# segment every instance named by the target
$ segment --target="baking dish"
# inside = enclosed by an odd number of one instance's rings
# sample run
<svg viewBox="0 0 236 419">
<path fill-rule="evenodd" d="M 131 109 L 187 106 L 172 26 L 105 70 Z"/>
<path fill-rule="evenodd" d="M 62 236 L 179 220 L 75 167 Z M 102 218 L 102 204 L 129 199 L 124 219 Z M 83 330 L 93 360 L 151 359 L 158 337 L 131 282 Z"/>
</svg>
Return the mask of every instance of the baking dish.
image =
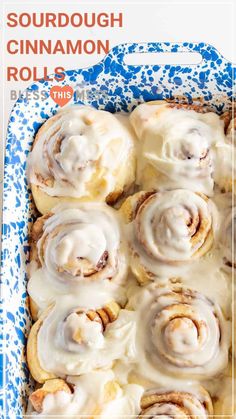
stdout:
<svg viewBox="0 0 236 419">
<path fill-rule="evenodd" d="M 75 93 L 68 106 L 74 103 L 82 103 L 113 112 L 129 112 L 140 102 L 162 99 L 179 100 L 184 96 L 190 103 L 197 99 L 203 104 L 211 105 L 215 111 L 220 113 L 229 108 L 233 95 L 233 73 L 236 69 L 211 46 L 203 43 L 185 43 L 178 44 L 164 43 L 130 44 L 120 45 L 112 49 L 104 60 L 90 68 L 66 71 L 64 81 L 42 81 L 32 84 L 16 103 L 10 117 L 7 134 L 4 181 L 3 202 L 2 259 L 1 287 L 2 291 L 2 318 L 3 334 L 1 343 L 2 397 L 3 418 L 21 418 L 24 413 L 28 395 L 33 385 L 28 372 L 25 357 L 25 345 L 31 322 L 28 306 L 26 287 L 26 267 L 29 252 L 28 237 L 30 226 L 35 217 L 35 211 L 26 177 L 26 162 L 35 134 L 43 122 L 55 113 L 59 108 L 49 95 L 51 86 L 72 86 Z M 196 65 L 126 65 L 124 59 L 126 54 L 141 53 L 170 52 L 198 52 L 202 57 L 202 61 Z M 41 99 L 33 98 L 34 91 L 38 93 Z"/>
</svg>

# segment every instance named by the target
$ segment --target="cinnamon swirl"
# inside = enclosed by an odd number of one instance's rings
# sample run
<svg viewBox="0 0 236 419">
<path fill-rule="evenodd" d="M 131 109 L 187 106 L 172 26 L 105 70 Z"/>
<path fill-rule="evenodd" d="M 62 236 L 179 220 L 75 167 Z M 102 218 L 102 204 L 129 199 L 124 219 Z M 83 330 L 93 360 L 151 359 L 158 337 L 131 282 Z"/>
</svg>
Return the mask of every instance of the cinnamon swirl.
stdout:
<svg viewBox="0 0 236 419">
<path fill-rule="evenodd" d="M 224 123 L 219 116 L 214 113 L 209 111 L 201 106 L 176 104 L 156 101 L 145 103 L 140 105 L 131 113 L 130 120 L 140 142 L 140 157 L 138 165 L 138 181 L 142 189 L 149 190 L 175 189 L 180 187 L 203 193 L 209 196 L 213 194 L 214 180 L 213 181 L 214 159 L 214 153 L 216 144 L 224 144 L 225 140 L 224 133 Z"/>
<path fill-rule="evenodd" d="M 212 202 L 204 195 L 195 193 L 189 190 L 180 189 L 153 193 L 140 192 L 128 198 L 121 207 L 121 213 L 128 224 L 126 228 L 128 239 L 130 243 L 131 253 L 131 267 L 139 282 L 144 283 L 157 277 L 172 277 L 177 275 L 177 268 L 187 264 L 186 263 L 202 256 L 210 249 L 213 241 L 213 229 Z"/>
<path fill-rule="evenodd" d="M 171 390 L 155 389 L 148 392 L 142 397 L 141 403 L 142 411 L 138 418 L 144 419 L 145 418 L 150 419 L 155 417 L 159 417 L 171 418 L 176 417 L 183 418 L 207 418 L 213 415 L 213 408 L 210 396 L 204 388 L 197 385 L 191 392 L 187 391 Z"/>
<path fill-rule="evenodd" d="M 127 265 L 125 253 L 125 245 L 121 237 L 119 222 L 115 211 L 104 203 L 79 203 L 75 204 L 62 204 L 51 212 L 37 219 L 32 229 L 31 238 L 31 249 L 28 290 L 32 299 L 40 309 L 46 308 L 49 302 L 55 300 L 58 294 L 75 293 L 79 284 L 96 282 L 102 287 L 102 283 L 109 282 L 117 284 L 124 282 L 127 270 Z M 33 317 L 36 317 L 36 308 L 31 304 Z"/>
<path fill-rule="evenodd" d="M 100 200 L 114 203 L 123 192 L 128 189 L 134 181 L 135 171 L 135 160 L 133 135 L 122 117 L 119 118 L 105 111 L 97 110 L 91 107 L 76 105 L 62 110 L 45 122 L 37 133 L 29 159 L 29 178 L 34 199 L 37 209 L 43 214 L 47 213 L 57 204 L 62 201 L 91 200 Z"/>
<path fill-rule="evenodd" d="M 175 286 L 159 288 L 154 283 L 145 288 L 142 288 L 137 295 L 131 298 L 130 305 L 137 313 L 137 322 L 139 326 L 137 330 L 137 349 L 139 362 L 136 367 L 143 376 L 157 383 L 172 379 L 206 379 L 217 375 L 227 366 L 230 343 L 230 322 L 226 320 L 220 306 L 195 290 Z"/>
<path fill-rule="evenodd" d="M 62 377 L 66 375 L 79 375 L 100 368 L 110 367 L 115 359 L 129 359 L 132 355 L 132 349 L 134 336 L 136 328 L 133 313 L 127 310 L 120 310 L 120 306 L 115 301 L 110 301 L 99 307 L 97 302 L 97 306 L 87 307 L 78 307 L 76 297 L 68 296 L 58 299 L 56 304 L 45 312 L 42 315 L 32 327 L 29 336 L 27 346 L 27 358 L 30 371 L 32 375 L 37 382 L 42 383 L 51 378 Z M 103 301 L 101 295 L 97 300 Z"/>
</svg>

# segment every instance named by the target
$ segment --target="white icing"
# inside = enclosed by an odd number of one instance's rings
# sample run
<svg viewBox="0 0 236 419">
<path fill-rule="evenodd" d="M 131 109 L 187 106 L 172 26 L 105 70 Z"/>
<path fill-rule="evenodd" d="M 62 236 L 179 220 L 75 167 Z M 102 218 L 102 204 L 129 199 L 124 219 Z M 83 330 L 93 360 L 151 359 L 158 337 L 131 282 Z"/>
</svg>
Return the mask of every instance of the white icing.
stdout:
<svg viewBox="0 0 236 419">
<path fill-rule="evenodd" d="M 235 140 L 235 132 L 236 134 L 235 125 L 235 119 L 232 119 L 229 126 L 227 130 L 226 142 L 222 144 L 221 142 L 216 144 L 216 159 L 214 175 L 215 182 L 223 189 L 229 190 L 229 185 L 226 183 L 231 183 L 232 179 L 235 179 L 236 175 L 236 163 Z"/>
<path fill-rule="evenodd" d="M 224 222 L 222 225 L 219 244 L 220 244 L 225 260 L 226 263 L 231 264 L 236 263 L 236 224 L 235 222 L 236 218 L 236 208 L 234 207 L 233 209 L 229 209 L 225 214 L 225 217 Z"/>
<path fill-rule="evenodd" d="M 172 418 L 178 416 L 182 418 L 194 417 L 199 418 L 207 418 L 209 413 L 208 406 L 211 411 L 211 402 L 209 394 L 199 385 L 193 385 L 189 384 L 184 387 L 176 383 L 175 387 L 166 387 L 164 388 L 160 387 L 146 392 L 145 396 L 157 395 L 160 399 L 142 411 L 142 418 L 146 417 L 150 419 L 156 415 L 165 418 Z"/>
<path fill-rule="evenodd" d="M 138 226 L 135 221 L 128 226 L 126 232 L 133 251 L 137 252 L 143 265 L 154 274 L 159 288 L 154 284 L 141 288 L 132 278 L 122 287 L 127 275 L 126 247 L 121 238 L 119 221 L 114 210 L 97 204 L 63 205 L 57 208 L 54 215 L 45 222 L 44 235 L 37 245 L 46 247 L 41 269 L 32 261 L 30 269 L 29 293 L 42 312 L 51 302 L 57 302 L 43 323 L 38 335 L 38 358 L 43 368 L 67 379 L 76 388 L 73 394 L 62 392 L 48 395 L 44 400 L 42 414 L 33 413 L 33 416 L 54 417 L 64 415 L 69 419 L 77 415 L 92 415 L 99 406 L 101 418 L 140 414 L 140 400 L 143 390 L 158 386 L 164 390 L 192 391 L 202 402 L 201 393 L 197 391 L 196 383 L 201 381 L 214 397 L 221 394 L 221 379 L 226 372 L 230 342 L 231 294 L 231 279 L 225 267 L 225 259 L 232 257 L 230 215 L 232 203 L 230 195 L 215 193 L 210 202 L 189 191 L 201 191 L 209 195 L 213 194 L 213 179 L 220 184 L 221 177 L 230 176 L 232 171 L 232 147 L 223 134 L 223 124 L 214 113 L 203 114 L 177 109 L 164 109 L 157 118 L 154 114 L 160 107 L 141 105 L 133 113 L 130 119 L 140 140 L 140 157 L 137 177 L 139 184 L 148 188 L 172 189 L 178 187 L 191 190 L 164 192 L 165 199 L 144 210 L 140 236 L 141 244 L 137 239 Z M 42 141 L 56 129 L 67 138 L 62 141 L 60 152 L 56 154 L 53 169 L 56 180 L 53 188 L 42 186 L 50 194 L 81 196 L 86 192 L 86 182 L 90 181 L 95 169 L 93 165 L 96 159 L 104 170 L 102 175 L 107 182 L 106 193 L 113 189 L 115 181 L 113 171 L 128 154 L 130 138 L 122 143 L 116 141 L 116 133 L 121 133 L 119 125 L 111 118 L 84 107 L 75 107 L 73 111 L 61 113 L 61 121 L 54 124 L 36 145 L 30 159 L 31 181 L 38 184 L 35 173 L 38 169 L 46 178 L 50 174 L 44 160 L 39 162 L 37 154 L 42 151 Z M 207 254 L 196 260 L 194 255 L 203 242 L 192 245 L 187 224 L 189 213 L 194 220 L 199 214 L 207 220 L 214 233 L 214 245 Z M 79 309 L 99 309 L 113 299 L 124 305 L 128 297 L 128 308 L 121 311 L 117 320 L 109 325 L 103 333 L 101 323 L 91 322 L 83 311 L 79 314 L 74 313 Z M 164 296 L 166 287 L 170 288 L 172 277 L 178 277 L 177 284 L 197 291 L 184 316 L 177 317 L 172 307 L 173 319 L 168 316 L 167 305 L 180 305 L 180 301 Z M 95 274 L 96 281 L 85 280 L 83 268 L 78 275 L 78 266 L 72 262 L 84 257 L 90 266 L 96 265 L 105 251 L 109 253 L 108 266 Z M 104 401 L 104 385 L 115 378 L 123 384 L 113 400 Z M 157 414 L 164 418 L 173 416 L 179 408 L 166 404 L 149 408 L 147 415 Z M 207 417 L 202 405 L 193 404 L 186 399 L 183 406 L 196 416 Z M 85 127 L 81 121 L 88 115 L 94 117 L 92 125 Z M 146 178 L 145 173 L 150 164 L 157 176 Z M 228 386 L 223 395 L 228 412 L 229 401 Z M 135 374 L 140 385 L 128 383 L 130 377 Z M 93 371 L 94 369 L 111 367 L 113 371 Z M 54 139 L 47 143 L 51 154 Z M 73 184 L 64 183 L 64 175 L 71 180 Z M 148 242 L 148 253 L 143 247 L 143 241 Z M 48 234 L 52 236 L 48 242 L 43 241 Z M 200 334 L 197 329 L 196 322 L 200 324 Z M 77 331 L 77 342 L 72 338 Z M 82 127 L 86 131 L 79 136 Z M 138 263 L 132 257 L 131 264 Z"/>
<path fill-rule="evenodd" d="M 143 390 L 141 386 L 134 384 L 129 384 L 124 387 L 123 392 L 121 389 L 119 396 L 110 402 L 106 404 L 102 412 L 102 418 L 107 418 L 122 419 L 128 415 L 137 415 L 140 411 L 140 400 Z"/>
<path fill-rule="evenodd" d="M 170 188 L 174 189 L 179 187 L 189 189 L 198 192 L 202 192 L 208 195 L 212 195 L 214 183 L 212 175 L 214 169 L 215 147 L 216 145 L 224 144 L 225 140 L 224 131 L 224 124 L 216 114 L 212 113 L 200 113 L 190 110 L 171 108 L 166 104 L 148 105 L 150 104 L 141 104 L 131 113 L 130 120 L 132 125 L 140 141 L 140 155 L 138 169 L 138 181 L 143 189 L 165 189 Z M 152 168 L 152 176 L 144 175 L 149 164 Z"/>
<path fill-rule="evenodd" d="M 52 123 L 38 138 L 30 155 L 29 160 L 29 178 L 31 183 L 38 185 L 48 194 L 54 196 L 67 196 L 76 197 L 89 196 L 89 192 L 88 183 L 99 180 L 94 178 L 95 174 L 103 180 L 99 193 L 99 198 L 105 198 L 109 193 L 113 191 L 119 174 L 120 166 L 125 170 L 123 166 L 133 148 L 133 137 L 130 130 L 123 121 L 110 113 L 105 111 L 97 110 L 91 107 L 78 105 L 63 109 L 57 114 Z M 46 180 L 53 177 L 53 185 L 45 185 L 42 179 Z M 42 177 L 37 177 L 38 173 Z"/>
<path fill-rule="evenodd" d="M 96 229 L 92 225 L 80 224 L 77 229 L 70 232 L 63 237 L 59 243 L 55 250 L 55 261 L 57 265 L 65 265 L 74 259 L 79 258 L 86 258 L 90 262 L 95 265 L 100 261 L 101 255 L 105 252 L 106 248 L 106 240 L 100 227 L 96 225 Z M 77 246 L 79 242 L 79 250 Z"/>
<path fill-rule="evenodd" d="M 50 282 L 48 277 L 44 275 L 42 270 L 37 270 L 30 280 L 28 286 L 28 290 L 29 294 L 36 303 L 39 308 L 39 314 L 52 303 L 62 296 L 65 295 L 74 295 L 77 299 L 78 305 L 85 305 L 89 307 L 89 304 L 96 305 L 100 300 L 99 296 L 101 296 L 101 300 L 108 300 L 109 298 L 118 302 L 122 305 L 124 305 L 127 299 L 125 291 L 125 288 L 118 285 L 107 280 L 100 280 L 93 282 L 80 282 L 77 284 L 70 284 L 64 288 L 56 285 Z"/>
<path fill-rule="evenodd" d="M 127 265 L 124 240 L 121 238 L 119 221 L 116 215 L 116 211 L 104 204 L 96 203 L 83 203 L 75 205 L 69 204 L 60 205 L 54 209 L 54 214 L 44 222 L 43 234 L 37 244 L 38 253 L 42 267 L 38 267 L 34 263 L 30 270 L 30 277 L 28 285 L 28 291 L 30 295 L 40 308 L 45 308 L 48 302 L 54 301 L 60 294 L 76 293 L 80 295 L 83 285 L 96 280 L 101 288 L 104 280 L 104 286 L 109 288 L 108 283 L 111 283 L 111 294 L 118 294 L 118 301 L 123 300 L 123 290 L 114 284 L 124 283 L 127 270 Z M 88 284 L 87 291 L 92 290 Z"/>
<path fill-rule="evenodd" d="M 159 277 L 171 277 L 183 274 L 187 270 L 191 271 L 186 262 L 191 261 L 198 257 L 197 251 L 200 250 L 207 240 L 210 232 L 213 228 L 213 212 L 217 217 L 217 212 L 211 201 L 206 201 L 200 196 L 191 191 L 180 189 L 178 190 L 161 192 L 151 196 L 141 205 L 133 222 L 127 225 L 126 229 L 126 233 L 131 245 L 134 256 L 131 261 L 131 265 L 135 273 L 137 264 L 136 255 L 138 255 L 141 264 L 149 272 Z M 204 219 L 204 226 L 203 233 L 199 239 L 194 240 L 201 228 L 201 223 Z"/>
<path fill-rule="evenodd" d="M 82 353 L 88 348 L 100 349 L 104 347 L 104 337 L 102 331 L 102 325 L 97 322 L 89 320 L 85 313 L 75 314 L 77 313 L 71 313 L 64 322 L 60 330 L 58 327 L 56 338 L 59 346 L 62 339 L 65 344 L 65 350 L 69 350 L 67 351 Z M 82 343 L 78 345 L 75 341 L 72 340 L 74 331 L 80 332 L 79 333 Z"/>
<path fill-rule="evenodd" d="M 203 294 L 219 304 L 228 318 L 230 318 L 232 314 L 231 311 L 231 279 L 226 275 L 222 269 L 218 269 L 222 266 L 219 262 L 222 255 L 220 251 L 215 253 L 215 255 L 210 254 L 206 257 L 193 264 L 193 265 L 186 274 L 181 277 L 181 283 Z M 224 297 L 222 300 L 222 294 Z"/>
<path fill-rule="evenodd" d="M 137 355 L 136 359 L 141 361 L 135 365 L 142 376 L 160 385 L 168 385 L 180 383 L 187 379 L 193 381 L 206 379 L 216 375 L 227 366 L 230 341 L 230 322 L 226 321 L 219 306 L 201 294 L 194 291 L 183 294 L 178 291 L 178 287 L 173 289 L 165 287 L 160 289 L 155 283 L 143 288 L 138 288 L 135 295 L 134 289 L 128 306 L 136 311 L 138 325 L 136 343 Z"/>
<path fill-rule="evenodd" d="M 235 152 L 233 149 L 232 145 L 225 143 L 226 144 L 221 144 L 217 145 L 216 150 L 216 161 L 214 175 L 214 179 L 217 184 L 222 188 L 224 189 L 225 184 L 228 180 L 229 183 L 231 179 L 235 178 L 236 174 L 236 159 Z M 228 189 L 227 186 L 229 185 L 226 185 L 226 189 Z"/>
<path fill-rule="evenodd" d="M 143 389 L 140 385 L 130 384 L 122 386 L 116 385 L 116 392 L 112 397 L 108 397 L 107 390 L 107 386 L 116 379 L 112 370 L 106 371 L 98 371 L 75 378 L 67 378 L 74 385 L 74 393 L 70 394 L 63 392 L 59 392 L 47 395 L 44 400 L 42 413 L 38 414 L 34 412 L 31 417 L 41 417 L 48 418 L 63 415 L 68 419 L 72 419 L 78 415 L 98 415 L 102 419 L 113 417 L 122 419 L 123 415 L 138 415 L 140 411 L 140 400 L 143 393 Z"/>
<path fill-rule="evenodd" d="M 38 348 L 38 357 L 41 365 L 45 370 L 53 372 L 59 376 L 84 374 L 97 368 L 110 367 L 115 359 L 132 359 L 134 355 L 134 343 L 136 328 L 134 315 L 133 311 L 121 310 L 117 320 L 107 326 L 104 333 L 99 326 L 92 326 L 87 330 L 87 322 L 84 318 L 68 323 L 71 314 L 77 312 L 81 309 L 78 305 L 77 296 L 71 296 L 58 297 L 55 305 L 47 316 L 39 330 L 37 342 Z M 94 297 L 94 303 L 90 295 L 84 303 L 82 308 L 93 309 L 100 308 L 108 303 L 107 296 L 99 294 Z M 71 336 L 78 331 L 87 338 L 87 342 L 80 341 L 74 341 Z M 77 321 L 79 324 L 79 329 L 77 329 Z"/>
</svg>

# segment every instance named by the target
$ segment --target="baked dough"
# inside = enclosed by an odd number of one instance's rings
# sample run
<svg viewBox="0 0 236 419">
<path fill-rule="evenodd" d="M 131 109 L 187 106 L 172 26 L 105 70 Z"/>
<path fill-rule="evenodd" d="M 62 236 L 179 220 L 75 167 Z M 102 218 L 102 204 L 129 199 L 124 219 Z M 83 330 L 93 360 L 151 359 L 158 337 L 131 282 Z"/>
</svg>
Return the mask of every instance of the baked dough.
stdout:
<svg viewBox="0 0 236 419">
<path fill-rule="evenodd" d="M 134 146 L 134 135 L 124 116 L 117 117 L 108 112 L 97 110 L 88 106 L 76 105 L 60 111 L 45 122 L 39 130 L 35 138 L 32 151 L 29 157 L 29 179 L 35 204 L 41 214 L 47 213 L 56 205 L 61 202 L 71 202 L 96 200 L 105 201 L 110 204 L 114 204 L 122 194 L 130 188 L 134 181 L 136 160 Z"/>
</svg>

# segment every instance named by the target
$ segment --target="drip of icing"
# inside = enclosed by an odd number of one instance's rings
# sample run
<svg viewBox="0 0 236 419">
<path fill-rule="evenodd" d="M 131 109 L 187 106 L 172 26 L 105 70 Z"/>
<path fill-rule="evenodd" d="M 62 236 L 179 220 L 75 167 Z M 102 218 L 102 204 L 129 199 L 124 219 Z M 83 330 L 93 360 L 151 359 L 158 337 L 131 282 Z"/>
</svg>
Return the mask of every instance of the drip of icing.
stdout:
<svg viewBox="0 0 236 419">
<path fill-rule="evenodd" d="M 50 277 L 42 269 L 38 269 L 32 276 L 28 284 L 28 291 L 33 300 L 35 301 L 41 312 L 48 307 L 51 303 L 55 301 L 63 295 L 67 296 L 72 294 L 76 297 L 78 305 L 89 308 L 91 303 L 98 308 L 96 302 L 100 302 L 99 294 L 101 297 L 101 301 L 107 301 L 109 298 L 118 302 L 122 305 L 124 305 L 127 299 L 125 289 L 124 287 L 111 282 L 108 280 L 99 280 L 95 282 L 87 282 L 81 281 L 77 284 L 66 284 L 66 286 L 60 284 L 55 284 L 50 281 Z"/>
</svg>

